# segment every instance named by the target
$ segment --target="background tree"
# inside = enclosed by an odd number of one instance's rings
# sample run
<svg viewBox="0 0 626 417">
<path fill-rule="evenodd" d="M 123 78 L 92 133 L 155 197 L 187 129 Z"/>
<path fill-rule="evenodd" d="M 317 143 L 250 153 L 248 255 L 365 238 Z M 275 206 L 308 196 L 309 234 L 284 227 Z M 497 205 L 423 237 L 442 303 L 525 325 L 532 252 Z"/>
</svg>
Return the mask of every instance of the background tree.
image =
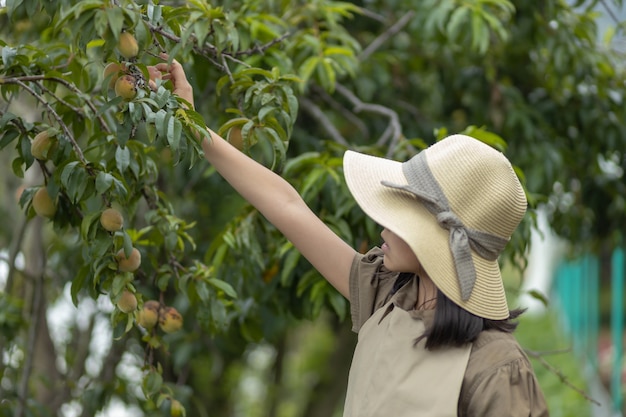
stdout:
<svg viewBox="0 0 626 417">
<path fill-rule="evenodd" d="M 90 416 L 118 402 L 142 415 L 236 415 L 327 416 L 340 409 L 354 338 L 349 331 L 348 306 L 283 237 L 205 164 L 194 133 L 209 125 L 241 149 L 287 178 L 323 220 L 354 246 L 363 250 L 378 242 L 378 229 L 354 206 L 341 177 L 341 155 L 349 148 L 402 160 L 450 132 L 466 132 L 505 152 L 519 168 L 532 204 L 547 202 L 557 232 L 582 250 L 621 244 L 624 207 L 624 119 L 622 54 L 610 48 L 610 36 L 622 33 L 620 25 L 599 45 L 595 10 L 600 1 L 578 1 L 574 6 L 558 1 L 454 0 L 339 2 L 322 0 L 280 2 L 226 1 L 213 5 L 202 1 L 8 0 L 0 15 L 0 91 L 6 103 L 0 110 L 0 141 L 5 197 L 17 189 L 18 199 L 3 198 L 0 247 L 7 247 L 8 278 L 0 295 L 0 343 L 5 359 L 0 366 L 0 413 L 16 416 L 67 413 Z M 162 51 L 184 63 L 196 93 L 196 112 L 171 93 L 168 81 L 149 88 L 147 66 L 162 61 Z M 521 267 L 532 220 L 531 214 L 511 243 L 506 258 Z M 81 313 L 66 317 L 53 333 L 50 325 L 64 311 L 56 305 L 69 298 Z M 302 325 L 312 318 L 324 325 L 305 332 Z M 267 384 L 250 388 L 244 381 L 253 375 Z M 135 248 L 141 256 L 129 267 L 122 266 Z M 272 350 L 254 349 L 261 341 Z"/>
</svg>

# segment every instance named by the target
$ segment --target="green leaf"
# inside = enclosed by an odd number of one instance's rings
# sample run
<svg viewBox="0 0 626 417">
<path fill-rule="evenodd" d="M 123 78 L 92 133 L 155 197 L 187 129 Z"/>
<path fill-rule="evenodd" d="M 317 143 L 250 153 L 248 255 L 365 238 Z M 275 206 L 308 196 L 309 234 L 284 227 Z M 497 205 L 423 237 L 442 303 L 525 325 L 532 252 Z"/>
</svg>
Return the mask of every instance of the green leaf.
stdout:
<svg viewBox="0 0 626 417">
<path fill-rule="evenodd" d="M 10 112 L 5 112 L 0 118 L 0 129 L 4 130 L 4 129 L 8 123 L 14 120 L 19 120 L 19 117 L 14 114 Z"/>
<path fill-rule="evenodd" d="M 117 132 L 116 139 L 119 146 L 125 146 L 130 137 L 132 130 L 132 124 L 126 115 L 123 123 L 118 124 L 117 128 Z"/>
<path fill-rule="evenodd" d="M 73 203 L 76 203 L 82 199 L 87 188 L 89 184 L 87 172 L 83 168 L 79 167 L 73 171 L 69 179 L 67 186 L 67 192 L 69 196 Z"/>
<path fill-rule="evenodd" d="M 78 295 L 80 291 L 84 286 L 88 275 L 89 270 L 90 269 L 86 266 L 79 269 L 78 273 L 76 274 L 72 280 L 70 291 L 72 300 L 74 306 L 78 307 Z"/>
<path fill-rule="evenodd" d="M 448 25 L 446 26 L 446 30 L 450 38 L 454 40 L 458 38 L 461 32 L 462 32 L 463 26 L 466 22 L 465 21 L 469 13 L 469 7 L 460 6 L 455 9 L 452 14 L 449 21 Z"/>
<path fill-rule="evenodd" d="M 313 56 L 306 59 L 299 69 L 299 75 L 302 79 L 304 84 L 306 84 L 315 70 L 319 63 L 321 58 L 318 56 Z"/>
<path fill-rule="evenodd" d="M 150 370 L 144 378 L 142 383 L 142 387 L 145 395 L 149 398 L 160 391 L 163 384 L 163 379 L 161 375 L 155 370 Z"/>
<path fill-rule="evenodd" d="M 115 157 L 117 169 L 118 169 L 120 173 L 124 173 L 130 164 L 130 152 L 128 147 L 124 147 L 118 146 L 116 149 Z"/>
<path fill-rule="evenodd" d="M 537 290 L 530 290 L 528 293 L 531 297 L 541 302 L 545 307 L 549 307 L 549 301 L 547 297 L 543 294 Z"/>
<path fill-rule="evenodd" d="M 178 151 L 180 147 L 182 131 L 182 123 L 177 119 L 171 116 L 168 121 L 167 132 L 167 140 L 169 145 L 175 153 Z"/>
<path fill-rule="evenodd" d="M 100 194 L 102 194 L 109 190 L 113 183 L 114 177 L 110 174 L 102 171 L 97 174 L 95 185 L 96 185 L 96 191 Z"/>
<path fill-rule="evenodd" d="M 348 309 L 348 303 L 345 297 L 344 297 L 339 293 L 333 290 L 330 290 L 327 297 L 331 306 L 341 321 L 345 320 Z"/>
<path fill-rule="evenodd" d="M 24 171 L 23 167 L 24 163 L 24 159 L 21 157 L 16 157 L 12 162 L 12 170 L 15 175 L 19 178 L 24 178 Z"/>
<path fill-rule="evenodd" d="M 210 278 L 206 280 L 208 281 L 207 282 L 216 288 L 217 288 L 223 291 L 229 296 L 233 298 L 237 298 L 237 294 L 233 287 L 228 283 L 224 281 L 214 278 Z"/>
<path fill-rule="evenodd" d="M 2 136 L 0 140 L 0 150 L 1 150 L 11 143 L 13 140 L 19 136 L 19 131 L 15 129 L 6 129 L 2 135 Z"/>
<path fill-rule="evenodd" d="M 320 82 L 326 91 L 333 92 L 335 87 L 336 81 L 336 73 L 332 65 L 332 61 L 328 58 L 324 58 L 320 61 L 322 65 L 317 66 L 317 73 L 319 77 Z"/>
<path fill-rule="evenodd" d="M 133 249 L 133 243 L 130 237 L 130 236 L 126 230 L 125 229 L 122 233 L 123 239 L 123 247 L 124 253 L 126 257 L 129 257 Z"/>
<path fill-rule="evenodd" d="M 100 211 L 95 211 L 85 214 L 81 222 L 80 233 L 81 237 L 84 241 L 88 241 L 90 239 L 91 235 L 90 231 L 92 230 L 92 227 L 96 222 L 97 224 L 101 213 Z"/>
<path fill-rule="evenodd" d="M 288 285 L 289 279 L 298 263 L 298 262 L 301 257 L 299 250 L 291 249 L 287 255 L 281 269 L 281 284 L 284 286 Z"/>
<path fill-rule="evenodd" d="M 122 9 L 119 7 L 110 7 L 106 9 L 107 22 L 108 21 L 111 31 L 111 32 L 117 40 L 122 30 L 124 22 L 124 15 Z"/>
</svg>

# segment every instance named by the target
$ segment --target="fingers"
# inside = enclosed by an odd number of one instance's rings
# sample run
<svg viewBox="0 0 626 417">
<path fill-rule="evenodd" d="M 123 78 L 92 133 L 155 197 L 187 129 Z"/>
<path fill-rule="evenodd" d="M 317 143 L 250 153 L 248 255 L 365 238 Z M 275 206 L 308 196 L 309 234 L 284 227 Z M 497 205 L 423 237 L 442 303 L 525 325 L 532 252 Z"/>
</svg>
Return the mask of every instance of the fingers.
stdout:
<svg viewBox="0 0 626 417">
<path fill-rule="evenodd" d="M 166 62 L 170 59 L 167 54 L 163 53 L 159 55 L 165 62 L 160 62 L 153 66 L 148 67 L 150 77 L 149 84 L 150 88 L 156 89 L 156 80 L 159 79 L 166 81 L 168 80 L 172 82 L 173 86 L 173 92 L 183 98 L 193 106 L 193 89 L 188 80 L 187 79 L 183 66 L 178 61 L 174 59 L 170 62 Z"/>
<path fill-rule="evenodd" d="M 160 70 L 153 66 L 148 66 L 147 68 L 149 73 L 150 79 L 153 80 L 154 80 L 162 78 L 162 74 Z"/>
</svg>

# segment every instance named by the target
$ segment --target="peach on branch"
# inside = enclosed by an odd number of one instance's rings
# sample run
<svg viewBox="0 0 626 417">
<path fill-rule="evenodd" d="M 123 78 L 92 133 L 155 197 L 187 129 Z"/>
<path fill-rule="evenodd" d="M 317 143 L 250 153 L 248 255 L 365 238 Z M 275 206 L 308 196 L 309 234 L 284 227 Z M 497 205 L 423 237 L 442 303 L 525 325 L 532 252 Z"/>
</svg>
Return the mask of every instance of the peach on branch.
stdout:
<svg viewBox="0 0 626 417">
<path fill-rule="evenodd" d="M 49 135 L 47 131 L 41 131 L 36 135 L 31 143 L 31 153 L 33 157 L 39 160 L 47 160 L 50 151 L 52 147 L 55 143 L 55 139 Z"/>
<path fill-rule="evenodd" d="M 40 187 L 35 193 L 32 200 L 32 205 L 37 215 L 50 218 L 53 217 L 56 212 L 56 205 L 50 196 L 46 188 L 47 187 Z"/>
<path fill-rule="evenodd" d="M 177 331 L 181 329 L 183 325 L 183 320 L 182 316 L 175 308 L 170 306 L 166 306 L 160 310 L 159 315 L 159 326 L 162 331 L 166 333 L 172 333 Z"/>
<path fill-rule="evenodd" d="M 136 96 L 137 92 L 137 82 L 136 78 L 131 75 L 126 74 L 120 77 L 116 80 L 114 88 L 116 95 L 125 99 L 126 100 L 132 100 Z"/>
<path fill-rule="evenodd" d="M 141 264 L 141 253 L 137 248 L 133 248 L 129 256 L 127 258 L 123 249 L 119 250 L 116 257 L 118 264 L 118 270 L 121 272 L 133 272 L 137 270 Z"/>
<path fill-rule="evenodd" d="M 124 72 L 126 68 L 125 66 L 116 62 L 111 62 L 106 65 L 103 71 L 103 78 L 105 81 L 108 77 L 109 82 L 108 83 L 108 88 L 114 89 L 116 81 L 118 80 L 122 72 Z"/>
<path fill-rule="evenodd" d="M 137 41 L 135 37 L 131 33 L 127 32 L 122 32 L 119 37 L 117 48 L 119 52 L 124 58 L 129 59 L 133 59 L 138 55 L 139 51 L 139 46 Z"/>
<path fill-rule="evenodd" d="M 113 208 L 106 208 L 102 213 L 100 217 L 100 222 L 104 229 L 110 232 L 118 231 L 122 229 L 124 221 L 122 214 L 117 210 Z"/>
<path fill-rule="evenodd" d="M 120 311 L 126 313 L 130 313 L 136 310 L 138 303 L 135 294 L 130 291 L 125 289 L 120 296 L 116 304 Z"/>
<path fill-rule="evenodd" d="M 155 300 L 149 300 L 144 303 L 142 309 L 138 313 L 136 319 L 139 325 L 147 330 L 150 330 L 155 327 L 158 322 L 159 317 L 160 303 Z"/>
</svg>

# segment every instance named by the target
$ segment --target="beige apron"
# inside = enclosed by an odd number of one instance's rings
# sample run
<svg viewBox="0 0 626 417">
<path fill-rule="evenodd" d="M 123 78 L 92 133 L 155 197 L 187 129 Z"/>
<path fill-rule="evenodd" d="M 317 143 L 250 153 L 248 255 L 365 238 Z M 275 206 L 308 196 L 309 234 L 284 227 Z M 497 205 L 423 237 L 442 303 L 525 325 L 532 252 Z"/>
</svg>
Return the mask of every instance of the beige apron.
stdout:
<svg viewBox="0 0 626 417">
<path fill-rule="evenodd" d="M 379 309 L 365 322 L 360 330 L 350 372 L 343 417 L 380 417 L 384 416 L 405 417 L 446 417 L 457 416 L 457 404 L 463 378 L 471 349 L 471 344 L 458 348 L 444 348 L 432 352 L 424 349 L 425 339 L 414 347 L 414 339 L 425 331 L 424 324 L 417 311 L 406 311 L 390 302 Z"/>
</svg>

